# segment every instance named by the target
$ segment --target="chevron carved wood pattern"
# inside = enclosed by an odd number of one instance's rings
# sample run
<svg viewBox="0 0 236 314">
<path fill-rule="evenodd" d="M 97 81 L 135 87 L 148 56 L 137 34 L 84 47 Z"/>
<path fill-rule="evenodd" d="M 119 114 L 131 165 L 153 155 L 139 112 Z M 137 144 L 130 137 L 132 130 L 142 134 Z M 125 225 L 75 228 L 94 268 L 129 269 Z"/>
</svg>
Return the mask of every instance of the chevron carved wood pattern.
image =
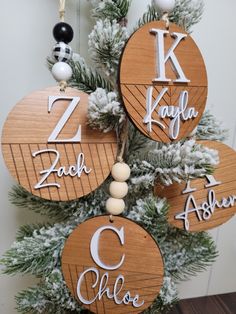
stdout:
<svg viewBox="0 0 236 314">
<path fill-rule="evenodd" d="M 194 41 L 187 33 L 177 26 L 173 24 L 170 25 L 169 33 L 164 36 L 164 52 L 165 56 L 175 43 L 176 38 L 172 33 L 182 33 L 185 38 L 181 40 L 177 46 L 173 51 L 181 68 L 189 82 L 181 83 L 175 81 L 178 77 L 171 58 L 166 60 L 165 67 L 166 78 L 171 80 L 168 82 L 157 81 L 158 71 L 158 52 L 155 42 L 157 40 L 151 30 L 156 29 L 166 30 L 164 22 L 151 22 L 142 27 L 132 35 L 125 47 L 121 60 L 120 71 L 120 89 L 124 105 L 131 120 L 142 133 L 153 140 L 166 143 L 180 140 L 190 134 L 198 124 L 205 108 L 208 90 L 207 83 L 207 75 L 204 61 L 198 48 Z M 159 112 L 164 109 L 166 113 L 168 109 L 174 116 L 173 110 L 179 111 L 180 116 L 182 111 L 180 103 L 181 98 L 181 94 L 186 92 L 188 95 L 185 111 L 194 109 L 197 115 L 188 119 L 180 118 L 179 135 L 175 138 L 170 135 L 171 124 L 173 124 L 173 119 L 169 116 L 162 117 Z M 161 92 L 166 88 L 166 91 L 151 114 L 152 124 L 152 131 L 147 126 L 147 122 L 144 121 L 148 111 L 148 95 L 150 87 L 153 89 L 151 102 L 153 107 Z"/>
<path fill-rule="evenodd" d="M 132 313 L 141 313 L 153 303 L 161 288 L 163 280 L 163 260 L 159 248 L 154 240 L 142 227 L 128 219 L 116 216 L 113 222 L 110 222 L 109 215 L 92 218 L 79 225 L 72 233 L 66 242 L 62 255 L 62 269 L 65 281 L 73 296 L 86 308 L 90 311 L 97 314 Z M 123 262 L 120 266 L 112 270 L 107 270 L 96 263 L 90 250 L 97 251 L 97 247 L 91 246 L 91 241 L 95 233 L 105 226 L 106 230 L 102 231 L 99 238 L 99 260 L 110 267 L 121 261 L 121 257 L 124 256 Z M 128 293 L 133 298 L 138 295 L 138 303 L 143 305 L 137 307 L 133 306 L 132 302 L 128 302 L 129 298 L 127 294 L 126 301 L 116 303 L 117 298 L 119 301 Z M 121 243 L 117 234 L 122 229 L 124 233 L 124 243 Z M 123 276 L 124 280 L 123 285 L 121 279 L 118 280 L 118 285 L 115 289 L 115 283 L 119 276 Z M 82 302 L 81 296 L 85 299 L 88 304 Z M 115 228 L 116 232 L 107 228 Z M 107 275 L 107 280 L 101 278 Z M 80 286 L 78 283 L 82 277 Z M 117 297 L 111 297 L 115 293 Z M 97 276 L 94 269 L 98 271 Z"/>
<path fill-rule="evenodd" d="M 47 199 L 57 201 L 66 201 L 79 198 L 90 193 L 103 183 L 109 174 L 112 166 L 115 162 L 117 151 L 116 134 L 112 132 L 105 134 L 91 129 L 87 124 L 87 109 L 88 95 L 71 88 L 67 88 L 65 93 L 60 93 L 58 86 L 41 91 L 35 92 L 27 96 L 17 104 L 9 115 L 4 125 L 2 137 L 2 151 L 7 166 L 10 172 L 20 185 L 34 195 Z M 49 136 L 52 132 L 67 109 L 71 99 L 58 100 L 49 114 L 48 109 L 48 97 L 56 95 L 67 97 L 80 97 L 80 101 L 78 105 L 71 114 L 58 136 L 58 142 L 52 143 L 48 141 Z M 54 169 L 47 177 L 44 182 L 47 186 L 40 188 L 35 188 L 36 184 L 40 181 L 45 174 L 41 172 L 49 169 L 55 163 Z M 60 139 L 71 139 L 76 134 L 79 124 L 81 127 L 81 142 L 60 142 Z M 34 157 L 35 152 L 43 151 L 48 150 Z M 57 153 L 59 157 L 56 163 Z"/>
</svg>

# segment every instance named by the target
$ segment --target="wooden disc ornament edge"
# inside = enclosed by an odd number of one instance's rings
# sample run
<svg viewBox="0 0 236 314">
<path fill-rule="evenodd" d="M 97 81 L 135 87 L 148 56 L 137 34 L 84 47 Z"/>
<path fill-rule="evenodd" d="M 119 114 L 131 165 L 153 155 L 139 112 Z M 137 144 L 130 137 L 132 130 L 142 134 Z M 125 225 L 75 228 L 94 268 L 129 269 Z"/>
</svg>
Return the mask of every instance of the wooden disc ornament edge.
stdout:
<svg viewBox="0 0 236 314">
<path fill-rule="evenodd" d="M 158 297 L 158 296 L 163 285 L 164 279 L 164 261 L 163 254 L 156 240 L 152 235 L 151 233 L 146 230 L 145 229 L 142 225 L 137 222 L 125 217 L 118 215 L 120 216 L 113 216 L 114 221 L 116 218 L 121 219 L 125 221 L 127 220 L 130 224 L 131 222 L 135 225 L 149 235 L 155 245 L 160 256 L 161 264 L 160 266 L 161 270 L 160 278 L 162 278 L 159 291 L 157 291 L 156 296 L 153 300 L 152 304 L 157 296 Z M 65 273 L 67 270 L 64 265 L 63 261 L 65 253 L 64 249 L 67 245 L 75 230 L 80 227 L 80 225 L 88 222 L 94 220 L 92 219 L 101 218 L 107 218 L 108 224 L 112 224 L 113 223 L 110 219 L 110 215 L 104 214 L 105 215 L 94 216 L 96 217 L 91 217 L 82 222 L 74 228 L 74 229 L 68 237 L 65 242 L 64 245 L 61 255 L 61 266 L 63 277 L 69 290 L 71 289 L 69 288 L 65 277 Z M 84 304 L 79 301 L 77 297 L 78 296 L 73 296 L 76 300 L 76 301 L 87 309 L 89 309 L 88 308 L 84 306 Z M 146 308 L 142 309 L 141 312 L 137 311 L 134 312 L 136 313 L 141 313 L 145 310 L 149 308 L 151 304 Z M 96 313 L 94 312 L 90 310 L 92 314 L 93 313 Z M 109 310 L 107 313 L 111 313 Z M 104 225 L 102 222 L 101 226 Z"/>
<path fill-rule="evenodd" d="M 148 24 L 150 24 L 154 22 L 159 22 L 163 24 L 163 28 L 164 28 L 165 22 L 160 20 L 158 21 L 152 21 L 147 23 L 143 25 L 132 33 L 129 38 L 126 42 L 121 53 L 120 58 L 118 72 L 118 77 L 117 81 L 118 85 L 118 90 L 119 94 L 121 97 L 121 101 L 126 114 L 129 120 L 132 124 L 142 135 L 146 137 L 150 140 L 157 141 L 153 139 L 148 135 L 148 134 L 141 131 L 136 125 L 136 124 L 133 119 L 130 115 L 126 106 L 124 101 L 124 97 L 122 92 L 121 73 L 121 66 L 123 59 L 125 51 L 128 45 L 132 38 L 140 29 L 142 27 Z M 206 89 L 207 87 L 206 96 L 206 101 L 204 107 L 205 109 L 208 96 L 208 79 L 206 66 L 201 52 L 199 48 L 193 38 L 191 37 L 195 45 L 199 52 L 200 57 L 201 56 L 203 64 L 204 64 L 206 79 Z M 171 140 L 168 142 L 163 142 L 166 143 L 174 143 L 179 141 L 182 139 L 179 139 L 175 140 Z M 171 26 L 178 26 L 180 29 L 181 27 L 174 23 L 170 23 L 168 28 L 171 28 Z M 201 115 L 198 119 L 196 126 L 198 125 L 201 118 L 204 112 L 204 108 Z M 182 29 L 184 33 L 188 34 L 190 37 L 190 35 L 186 30 Z M 184 137 L 182 138 L 187 138 L 192 131 Z"/>
<path fill-rule="evenodd" d="M 109 175 L 117 154 L 117 140 L 115 134 L 104 138 L 102 131 L 97 142 L 93 142 L 93 137 L 97 137 L 97 132 L 84 124 L 85 118 L 81 118 L 80 122 L 85 131 L 84 140 L 82 135 L 82 141 L 78 142 L 48 142 L 49 136 L 59 123 L 61 117 L 59 113 L 64 114 L 68 106 L 64 104 L 60 104 L 58 109 L 56 104 L 52 109 L 51 116 L 47 116 L 42 125 L 39 118 L 48 113 L 46 99 L 50 96 L 61 96 L 61 102 L 68 101 L 63 98 L 64 93 L 60 91 L 58 86 L 45 87 L 47 88 L 34 91 L 26 95 L 17 102 L 8 114 L 2 129 L 1 142 L 2 155 L 6 166 L 12 177 L 25 189 L 34 195 L 41 198 L 54 201 L 67 201 L 74 200 L 89 194 L 96 189 L 106 180 Z M 57 177 L 53 172 L 44 183 L 48 183 L 60 181 L 62 188 L 52 187 L 47 187 L 35 189 L 35 184 L 41 179 L 40 170 L 47 169 L 54 159 L 54 154 L 40 157 L 36 167 L 32 153 L 43 149 L 52 149 L 60 151 L 60 156 L 64 161 L 59 160 L 56 167 L 57 168 L 64 166 L 76 164 L 76 157 L 79 152 L 83 152 L 88 159 L 90 167 L 93 171 L 89 178 L 83 172 L 81 178 L 65 176 L 62 178 Z M 88 94 L 73 88 L 68 87 L 64 97 L 75 97 L 79 96 L 82 100 L 82 104 L 88 106 L 87 98 Z M 36 117 L 35 138 L 29 130 L 32 128 L 32 123 L 29 118 L 30 114 L 37 115 L 36 111 L 40 104 L 45 104 L 45 108 L 39 112 L 38 119 Z M 68 136 L 67 131 L 75 128 L 76 120 L 73 111 L 68 120 L 73 124 L 66 123 L 58 137 L 66 130 L 65 134 Z M 77 113 L 86 111 L 78 103 L 75 109 Z M 26 108 L 24 113 L 24 108 L 19 118 L 16 115 L 21 105 Z M 18 126 L 11 127 L 11 122 L 18 119 Z M 96 160 L 93 159 L 92 149 L 97 151 Z M 36 106 L 30 106 L 34 99 L 36 97 Z M 17 128 L 22 127 L 22 133 L 17 134 Z M 46 130 L 45 126 L 47 121 L 52 121 Z M 102 157 L 106 155 L 104 168 Z M 24 128 L 24 116 L 26 116 L 26 125 Z M 102 144 L 103 148 L 100 153 L 99 149 Z M 39 124 L 39 132 L 36 131 Z M 31 107 L 31 111 L 27 110 Z"/>
<path fill-rule="evenodd" d="M 215 212 L 212 215 L 211 220 L 207 220 L 199 223 L 199 228 L 197 223 L 191 225 L 192 219 L 193 218 L 189 217 L 190 224 L 190 228 L 186 231 L 192 233 L 206 231 L 220 226 L 228 222 L 236 213 L 236 202 L 235 205 L 231 207 L 226 208 L 228 211 L 227 215 L 223 213 L 221 218 L 217 218 L 213 215 L 215 214 L 219 215 L 221 209 L 216 208 Z M 231 151 L 231 153 L 235 152 L 235 158 L 236 156 L 236 151 L 232 148 L 225 144 L 217 141 L 205 140 L 198 140 L 197 143 L 205 146 L 211 149 L 220 150 L 219 145 L 221 146 L 221 153 L 225 149 Z M 172 216 L 174 216 L 181 213 L 184 209 L 179 208 L 178 212 L 173 212 L 169 208 L 168 220 L 171 225 L 181 230 L 185 230 L 184 223 L 179 221 L 177 224 L 177 220 Z M 168 203 L 171 207 L 171 205 L 168 201 L 167 195 L 165 193 L 165 187 L 161 186 L 162 185 L 157 185 L 154 189 L 155 195 L 161 197 L 166 197 Z M 191 186 L 193 188 L 195 188 L 194 181 L 200 183 L 204 186 L 208 181 L 204 178 L 197 178 L 190 181 L 192 182 Z M 179 185 L 183 187 L 178 190 L 178 194 L 177 197 L 183 197 L 184 199 L 184 194 L 180 194 L 186 186 L 186 182 L 183 182 Z M 211 189 L 209 188 L 211 187 L 203 189 L 206 193 Z M 228 184 L 232 182 L 230 181 L 228 182 L 223 182 L 223 184 Z M 214 180 L 218 180 L 217 175 L 215 178 L 213 173 Z M 214 224 L 214 221 L 220 221 L 220 223 Z M 204 195 L 204 200 L 207 199 L 207 193 L 205 197 Z M 157 192 L 159 187 L 162 191 Z M 236 178 L 234 181 L 236 187 Z M 181 200 L 180 203 L 184 203 L 185 202 Z M 174 185 L 178 185 L 178 183 L 174 183 Z M 224 198 L 227 196 L 223 195 L 222 197 Z M 206 227 L 204 227 L 204 223 L 206 223 Z M 172 192 L 169 190 L 168 194 Z M 217 191 L 216 194 L 221 193 Z M 216 166 L 216 172 L 218 167 Z M 216 187 L 217 190 L 217 185 L 212 188 Z M 224 191 L 220 192 L 224 194 Z M 235 198 L 236 196 L 236 190 L 235 192 Z M 187 200 L 187 194 L 185 194 Z M 176 223 L 172 222 L 176 220 Z M 216 144 L 216 147 L 213 146 Z M 194 190 L 193 193 L 194 196 Z M 236 161 L 235 164 L 236 166 Z M 218 198 L 217 199 L 219 202 Z"/>
</svg>

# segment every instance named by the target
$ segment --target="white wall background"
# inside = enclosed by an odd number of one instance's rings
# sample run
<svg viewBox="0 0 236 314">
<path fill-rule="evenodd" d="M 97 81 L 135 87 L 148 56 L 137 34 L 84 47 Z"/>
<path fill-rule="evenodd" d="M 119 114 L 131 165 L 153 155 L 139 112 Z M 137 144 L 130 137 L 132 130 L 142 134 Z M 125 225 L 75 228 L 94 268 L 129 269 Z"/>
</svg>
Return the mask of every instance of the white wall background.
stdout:
<svg viewBox="0 0 236 314">
<path fill-rule="evenodd" d="M 0 97 L 0 122 L 1 128 L 8 113 L 22 97 L 32 91 L 54 84 L 50 74 L 47 69 L 45 59 L 54 43 L 51 33 L 53 26 L 58 20 L 57 9 L 59 0 L 1 0 L 0 21 L 0 36 L 1 40 L 0 61 L 0 86 L 1 90 Z M 193 36 L 204 55 L 209 77 L 209 91 L 208 106 L 219 120 L 223 121 L 224 126 L 230 130 L 230 135 L 227 143 L 236 149 L 236 104 L 234 98 L 234 90 L 236 81 L 235 36 L 236 21 L 234 15 L 236 11 L 236 2 L 232 0 L 217 1 L 213 0 L 205 0 L 205 11 L 203 19 L 194 29 Z M 209 294 L 224 293 L 236 291 L 236 246 L 235 242 L 236 234 L 236 217 L 223 226 L 211 231 L 220 253 L 216 263 L 205 272 L 187 282 L 179 284 L 180 297 L 185 298 Z M 40 217 L 29 212 L 15 208 L 9 201 L 8 194 L 11 189 L 13 182 L 0 155 L 0 255 L 9 248 L 15 237 L 16 231 L 21 224 L 39 221 Z M 86 0 L 67 0 L 67 21 L 73 26 L 75 33 L 75 38 L 72 44 L 75 51 L 80 50 L 82 56 L 87 57 L 87 37 L 92 26 L 88 11 L 89 5 Z M 0 275 L 0 314 L 16 314 L 14 299 L 15 294 L 33 283 L 34 279 L 28 276 L 22 276 L 12 277 Z M 137 19 L 145 9 L 149 0 L 133 0 L 132 6 L 129 17 L 130 27 L 134 26 Z"/>
</svg>

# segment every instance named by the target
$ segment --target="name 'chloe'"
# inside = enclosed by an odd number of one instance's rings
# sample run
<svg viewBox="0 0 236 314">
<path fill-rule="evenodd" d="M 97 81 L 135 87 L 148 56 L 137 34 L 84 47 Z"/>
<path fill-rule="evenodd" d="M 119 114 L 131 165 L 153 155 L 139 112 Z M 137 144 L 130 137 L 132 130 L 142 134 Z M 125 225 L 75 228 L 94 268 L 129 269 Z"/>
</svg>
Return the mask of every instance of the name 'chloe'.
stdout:
<svg viewBox="0 0 236 314">
<path fill-rule="evenodd" d="M 163 88 L 159 95 L 157 97 L 153 103 L 153 88 L 152 86 L 147 89 L 146 102 L 146 111 L 147 113 L 143 120 L 144 123 L 147 124 L 147 128 L 148 132 L 152 132 L 152 125 L 155 124 L 159 126 L 160 128 L 165 129 L 166 127 L 163 123 L 152 118 L 152 115 L 155 110 L 158 115 L 161 119 L 169 118 L 171 121 L 169 127 L 169 139 L 177 139 L 179 135 L 180 130 L 181 120 L 184 121 L 197 118 L 198 114 L 194 107 L 188 107 L 188 92 L 189 91 L 185 90 L 180 93 L 179 102 L 179 107 L 170 105 L 162 106 L 157 110 L 156 110 L 162 99 L 169 89 L 167 87 Z M 167 33 L 168 35 L 170 31 L 158 29 L 152 29 L 149 31 L 156 36 L 156 58 L 157 72 L 159 76 L 153 79 L 153 82 L 160 82 L 167 83 L 172 81 L 166 77 L 166 71 L 165 66 L 167 61 L 170 61 L 177 78 L 174 82 L 179 83 L 189 83 L 190 81 L 185 75 L 175 54 L 175 50 L 182 40 L 189 35 L 175 32 L 170 35 L 175 39 L 175 40 L 169 50 L 165 54 L 165 48 L 164 39 Z"/>
<path fill-rule="evenodd" d="M 122 304 L 127 305 L 131 304 L 133 307 L 138 308 L 144 305 L 144 300 L 139 301 L 140 296 L 136 293 L 133 297 L 130 291 L 124 291 L 125 277 L 120 273 L 115 280 L 111 282 L 112 278 L 109 277 L 108 271 L 116 270 L 120 268 L 124 262 L 125 258 L 125 254 L 122 255 L 120 262 L 115 265 L 108 265 L 104 263 L 99 255 L 99 242 L 101 235 L 104 230 L 110 230 L 116 233 L 122 246 L 125 242 L 125 237 L 124 226 L 119 229 L 112 226 L 103 226 L 96 231 L 93 236 L 90 243 L 90 250 L 91 256 L 95 263 L 102 269 L 107 271 L 100 277 L 98 269 L 94 267 L 90 267 L 80 274 L 78 279 L 77 286 L 77 295 L 80 301 L 84 304 L 89 305 L 93 303 L 97 300 L 101 300 L 104 295 L 109 299 L 113 300 L 118 306 Z M 86 281 L 86 275 L 88 274 L 90 279 L 95 277 L 94 282 L 91 287 L 94 291 L 93 296 L 90 300 L 82 294 L 82 286 Z"/>
</svg>

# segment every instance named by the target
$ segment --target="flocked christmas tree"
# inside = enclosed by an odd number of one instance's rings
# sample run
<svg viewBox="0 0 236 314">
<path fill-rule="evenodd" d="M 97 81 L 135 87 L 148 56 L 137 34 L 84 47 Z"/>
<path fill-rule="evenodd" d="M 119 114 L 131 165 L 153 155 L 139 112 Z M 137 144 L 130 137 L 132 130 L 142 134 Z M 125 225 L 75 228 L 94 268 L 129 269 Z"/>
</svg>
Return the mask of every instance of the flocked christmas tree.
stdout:
<svg viewBox="0 0 236 314">
<path fill-rule="evenodd" d="M 69 85 L 90 94 L 89 101 L 88 119 L 90 127 L 105 132 L 115 129 L 119 137 L 123 139 L 124 129 L 128 126 L 128 137 L 125 150 L 124 158 L 131 168 L 131 177 L 129 181 L 129 193 L 126 199 L 126 207 L 125 216 L 139 223 L 155 238 L 159 245 L 163 255 L 165 267 L 165 274 L 163 287 L 159 296 L 148 313 L 162 313 L 170 309 L 178 299 L 176 284 L 203 270 L 213 262 L 217 255 L 215 244 L 210 236 L 206 232 L 194 233 L 188 233 L 169 225 L 167 219 L 168 205 L 166 201 L 155 196 L 153 191 L 155 183 L 159 183 L 164 186 L 204 176 L 213 172 L 215 166 L 218 162 L 217 152 L 196 143 L 196 139 L 223 140 L 225 136 L 225 131 L 221 129 L 211 114 L 206 112 L 192 137 L 173 144 L 161 144 L 149 140 L 128 122 L 120 100 L 117 83 L 119 61 L 123 48 L 131 33 L 127 28 L 127 14 L 132 0 L 91 0 L 91 8 L 95 23 L 93 30 L 89 36 L 89 53 L 94 66 L 90 68 L 82 57 L 76 54 L 70 64 L 73 70 L 73 76 Z M 11 196 L 11 201 L 19 207 L 28 209 L 50 218 L 50 223 L 22 226 L 18 232 L 16 241 L 1 260 L 6 274 L 32 274 L 41 279 L 39 284 L 20 293 L 16 297 L 18 311 L 22 313 L 79 313 L 84 311 L 76 300 L 72 298 L 63 278 L 61 270 L 61 254 L 65 241 L 78 224 L 89 218 L 105 213 L 105 203 L 108 197 L 109 178 L 99 189 L 89 195 L 78 200 L 67 202 L 52 202 L 33 196 L 21 187 L 14 187 Z M 175 9 L 170 15 L 170 20 L 190 31 L 192 26 L 200 20 L 203 10 L 203 1 L 183 0 L 177 0 Z M 150 5 L 142 17 L 137 23 L 136 29 L 148 22 L 161 19 L 162 15 L 154 5 Z M 49 66 L 53 63 L 49 58 Z"/>
</svg>

